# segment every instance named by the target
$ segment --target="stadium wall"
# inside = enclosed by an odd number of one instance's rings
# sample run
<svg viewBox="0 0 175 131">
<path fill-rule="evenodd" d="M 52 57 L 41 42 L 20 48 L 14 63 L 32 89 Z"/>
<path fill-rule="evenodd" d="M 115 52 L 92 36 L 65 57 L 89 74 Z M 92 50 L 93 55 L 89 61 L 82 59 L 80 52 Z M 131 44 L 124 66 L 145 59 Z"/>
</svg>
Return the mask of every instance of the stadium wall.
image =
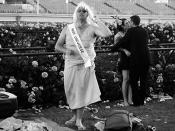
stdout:
<svg viewBox="0 0 175 131">
<path fill-rule="evenodd" d="M 18 13 L 0 13 L 0 22 L 33 22 L 66 22 L 71 23 L 72 21 L 72 15 L 64 14 L 40 14 Z M 141 22 L 144 23 L 152 23 L 157 22 L 161 23 L 170 22 L 175 22 L 175 16 L 173 15 L 140 15 L 140 16 L 142 20 Z M 107 22 L 112 23 L 114 22 L 114 18 L 112 16 L 108 15 L 99 15 L 99 16 L 103 21 Z M 118 15 L 119 17 L 124 18 L 128 18 L 132 15 Z"/>
</svg>

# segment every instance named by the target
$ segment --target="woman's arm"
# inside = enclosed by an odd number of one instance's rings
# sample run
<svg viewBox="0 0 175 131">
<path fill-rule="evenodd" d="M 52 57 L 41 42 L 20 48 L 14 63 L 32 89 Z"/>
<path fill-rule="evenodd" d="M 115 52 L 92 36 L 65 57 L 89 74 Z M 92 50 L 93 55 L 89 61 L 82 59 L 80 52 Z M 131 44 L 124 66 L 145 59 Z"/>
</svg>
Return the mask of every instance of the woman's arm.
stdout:
<svg viewBox="0 0 175 131">
<path fill-rule="evenodd" d="M 131 54 L 131 52 L 126 49 L 121 48 L 120 50 L 124 52 L 126 55 L 127 56 L 129 57 Z"/>
<path fill-rule="evenodd" d="M 61 33 L 58 40 L 57 41 L 55 47 L 55 51 L 64 53 L 64 54 L 68 53 L 66 54 L 73 55 L 74 53 L 74 51 L 66 48 L 64 45 L 66 40 L 66 34 L 67 26 L 65 27 L 64 28 Z"/>
<path fill-rule="evenodd" d="M 114 37 L 114 46 L 111 47 L 111 50 L 112 52 L 117 51 L 122 51 L 119 45 L 118 44 L 119 42 L 122 38 L 120 34 L 118 32 Z"/>
<path fill-rule="evenodd" d="M 66 33 L 67 27 L 64 27 L 64 28 L 61 33 L 58 40 L 57 41 L 55 47 L 55 51 L 64 53 L 65 54 L 66 53 L 66 49 L 64 45 L 65 43 L 66 37 Z"/>
<path fill-rule="evenodd" d="M 112 48 L 111 46 L 111 50 L 112 52 L 117 51 L 122 51 L 122 49 L 126 49 L 124 48 L 129 47 L 129 42 L 131 39 L 132 31 L 129 29 L 124 36 L 124 37 L 119 40 L 117 44 L 115 44 Z"/>
<path fill-rule="evenodd" d="M 121 38 L 122 38 L 121 35 L 120 36 L 118 32 L 114 37 L 114 45 L 118 43 Z"/>
<path fill-rule="evenodd" d="M 99 36 L 100 37 L 108 37 L 112 35 L 111 31 L 110 30 L 100 19 L 96 17 L 95 20 L 92 20 L 98 25 L 93 27 L 96 29 L 94 29 L 95 35 Z"/>
</svg>

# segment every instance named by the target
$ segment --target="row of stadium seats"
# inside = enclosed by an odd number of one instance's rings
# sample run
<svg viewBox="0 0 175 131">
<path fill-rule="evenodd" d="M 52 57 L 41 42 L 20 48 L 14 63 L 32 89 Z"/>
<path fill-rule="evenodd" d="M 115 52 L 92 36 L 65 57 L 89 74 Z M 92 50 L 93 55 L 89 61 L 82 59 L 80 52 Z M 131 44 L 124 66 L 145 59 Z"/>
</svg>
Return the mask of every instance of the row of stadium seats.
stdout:
<svg viewBox="0 0 175 131">
<path fill-rule="evenodd" d="M 121 14 L 141 14 L 146 15 L 150 14 L 150 12 L 139 6 L 131 2 L 123 1 L 119 1 L 109 0 L 105 3 L 107 3 L 120 11 Z"/>
<path fill-rule="evenodd" d="M 175 14 L 175 10 L 171 8 L 170 8 L 164 4 L 156 4 L 153 2 L 141 2 L 137 3 L 137 4 L 142 6 L 152 11 L 153 14 L 159 14 L 157 15 L 161 14 L 163 15 L 167 14 L 174 15 Z"/>
<path fill-rule="evenodd" d="M 66 4 L 64 0 L 48 0 L 50 1 L 46 0 L 40 0 L 40 5 L 41 5 L 47 9 L 48 11 L 49 12 L 59 14 L 72 14 L 73 10 L 74 10 L 74 6 L 71 4 Z"/>
<path fill-rule="evenodd" d="M 98 14 L 109 15 L 122 14 L 122 15 L 129 14 L 137 14 L 148 15 L 152 14 L 171 15 L 175 15 L 175 1 L 171 1 L 167 4 L 154 3 L 153 1 L 142 1 L 144 0 L 133 2 L 126 1 L 108 0 L 83 0 L 83 2 L 84 1 L 91 6 L 96 10 Z M 67 0 L 70 2 L 68 3 L 67 4 L 65 0 L 40 0 L 40 4 L 42 5 L 49 10 L 49 12 L 53 13 L 64 14 L 72 14 L 75 7 L 81 0 Z"/>
<path fill-rule="evenodd" d="M 7 4 L 0 4 L 0 12 L 3 13 L 13 13 L 11 12 L 16 13 L 22 13 L 23 11 L 21 6 L 15 6 Z"/>
<path fill-rule="evenodd" d="M 36 12 L 35 8 L 34 10 L 25 8 L 22 8 L 26 5 L 22 4 L 0 4 L 0 13 L 35 13 Z"/>
<path fill-rule="evenodd" d="M 142 0 L 134 2 L 123 1 L 111 0 L 83 0 L 84 1 L 91 6 L 96 10 L 97 14 L 109 15 L 113 15 L 117 14 L 126 15 L 136 14 L 143 15 L 148 15 L 152 14 L 159 15 L 175 15 L 175 1 L 171 1 L 167 4 L 154 3 L 153 1 L 144 1 Z M 66 14 L 72 14 L 76 5 L 82 0 L 44 0 L 40 0 L 40 7 L 45 9 L 45 12 L 39 12 L 42 13 L 47 13 Z M 0 12 L 3 13 L 10 13 L 27 12 L 18 6 L 7 4 L 0 4 Z M 29 0 L 32 1 L 36 5 L 37 1 L 35 0 Z M 66 3 L 66 1 L 70 2 L 68 3 Z M 35 12 L 37 11 L 32 11 Z"/>
</svg>

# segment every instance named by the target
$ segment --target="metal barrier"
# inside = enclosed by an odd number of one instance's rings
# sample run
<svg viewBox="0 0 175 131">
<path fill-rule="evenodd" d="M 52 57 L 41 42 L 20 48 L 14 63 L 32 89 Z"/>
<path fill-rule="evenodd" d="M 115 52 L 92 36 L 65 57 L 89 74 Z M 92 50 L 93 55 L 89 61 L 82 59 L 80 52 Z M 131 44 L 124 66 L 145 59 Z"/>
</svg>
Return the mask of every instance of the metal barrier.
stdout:
<svg viewBox="0 0 175 131">
<path fill-rule="evenodd" d="M 26 48 L 0 48 L 0 58 L 10 57 L 14 57 L 29 56 L 35 56 L 52 55 L 60 55 L 61 53 L 51 51 L 53 52 L 51 52 L 47 51 L 47 47 L 28 47 Z M 166 46 L 170 46 L 175 45 L 175 43 L 162 43 L 157 45 L 149 44 L 149 50 L 152 51 L 150 52 L 157 51 L 158 55 L 162 57 L 161 60 L 161 62 L 163 67 L 164 70 L 166 66 L 169 62 L 170 58 L 173 54 L 175 51 L 175 47 L 163 47 Z M 112 47 L 110 46 L 97 46 L 94 48 L 98 48 L 96 50 L 97 55 L 99 53 L 111 53 L 110 48 Z M 16 51 L 30 51 L 28 50 L 33 50 L 38 52 L 26 53 L 16 53 Z M 169 51 L 169 52 L 165 57 L 164 52 L 166 52 Z M 158 46 L 160 48 L 153 48 L 154 46 Z M 3 53 L 6 52 L 9 51 L 9 53 Z M 41 50 L 45 52 L 40 52 L 38 51 L 42 51 Z M 100 49 L 100 50 L 98 49 L 99 47 Z M 102 50 L 103 49 L 105 50 Z"/>
<path fill-rule="evenodd" d="M 29 56 L 34 56 L 51 55 L 59 55 L 62 53 L 55 52 L 51 52 L 45 51 L 48 48 L 44 47 L 31 47 L 29 48 L 1 48 L 0 51 L 1 52 L 12 50 L 13 51 L 20 51 L 33 50 L 37 51 L 42 50 L 44 50 L 45 52 L 25 53 L 18 53 L 14 52 L 16 53 L 11 52 L 7 54 L 4 53 L 0 54 L 0 58 L 8 57 L 12 57 Z M 153 48 L 149 47 L 149 50 L 152 51 L 157 51 L 160 56 L 161 54 L 162 58 L 163 69 L 165 68 L 169 61 L 171 56 L 172 56 L 175 50 L 175 47 L 173 47 L 169 48 L 171 47 L 164 48 L 166 47 L 158 48 Z M 103 48 L 107 50 L 96 50 L 97 55 L 99 53 L 111 53 L 111 51 L 109 50 L 111 46 L 102 46 L 99 48 Z M 163 44 L 159 44 L 159 46 L 168 46 L 175 45 L 174 43 L 161 43 Z M 170 51 L 166 57 L 165 59 L 165 57 L 163 53 L 161 53 L 165 51 Z M 100 47 L 96 47 L 94 48 L 98 48 Z M 150 44 L 149 46 L 151 46 Z"/>
<path fill-rule="evenodd" d="M 0 54 L 0 57 L 11 57 L 26 56 L 32 56 L 47 55 L 58 55 L 61 53 L 53 52 L 39 52 L 35 53 L 16 53 L 2 54 L 4 53 Z M 10 50 L 15 51 L 19 51 L 34 50 L 36 51 L 41 50 L 45 50 L 48 48 L 42 47 L 31 47 L 29 48 L 0 48 L 0 52 L 8 51 Z M 149 47 L 149 50 L 152 51 L 169 51 L 173 50 L 174 51 L 169 54 L 172 54 L 174 52 L 175 48 L 175 47 L 173 47 L 169 48 L 171 47 L 164 48 L 166 47 L 158 48 L 153 48 Z M 111 48 L 111 46 L 102 46 L 99 48 L 105 48 L 107 49 L 105 50 L 96 50 L 96 53 L 110 53 L 112 52 L 108 49 L 107 48 Z M 97 48 L 99 47 L 94 47 Z M 175 45 L 174 43 L 173 45 Z"/>
<path fill-rule="evenodd" d="M 11 50 L 18 51 L 25 50 L 23 51 L 28 50 L 46 50 L 46 47 L 28 47 L 26 48 L 0 48 L 0 52 L 3 52 Z"/>
<path fill-rule="evenodd" d="M 54 52 L 53 50 L 49 52 L 46 47 L 32 47 L 28 48 L 0 48 L 0 59 L 3 58 L 5 59 L 7 57 L 21 57 L 26 56 L 30 57 L 35 56 L 54 55 L 57 56 L 62 55 L 62 53 Z M 170 59 L 175 51 L 175 47 L 163 47 L 166 46 L 170 46 L 175 45 L 175 44 L 171 43 L 167 44 L 163 43 L 158 45 L 159 46 L 164 46 L 162 47 L 156 48 L 150 47 L 153 45 L 149 45 L 149 48 L 150 52 L 156 52 L 160 57 L 161 55 L 160 59 L 162 68 L 162 73 L 164 77 L 166 74 L 165 70 L 163 70 L 167 67 L 167 63 L 168 65 Z M 111 46 L 103 46 L 99 47 L 94 47 L 97 48 L 102 48 L 100 49 L 96 49 L 96 53 L 111 53 L 112 55 L 111 49 L 110 51 Z M 36 52 L 28 53 L 19 53 L 15 51 L 30 51 L 28 50 L 33 50 Z M 64 60 L 62 58 L 61 60 L 59 70 L 60 71 L 64 64 Z M 9 52 L 3 53 L 5 52 L 3 51 L 11 51 Z M 4 67 L 4 65 L 0 65 L 3 67 Z M 104 51 L 103 49 L 104 47 Z M 117 57 L 116 58 L 117 60 Z"/>
</svg>

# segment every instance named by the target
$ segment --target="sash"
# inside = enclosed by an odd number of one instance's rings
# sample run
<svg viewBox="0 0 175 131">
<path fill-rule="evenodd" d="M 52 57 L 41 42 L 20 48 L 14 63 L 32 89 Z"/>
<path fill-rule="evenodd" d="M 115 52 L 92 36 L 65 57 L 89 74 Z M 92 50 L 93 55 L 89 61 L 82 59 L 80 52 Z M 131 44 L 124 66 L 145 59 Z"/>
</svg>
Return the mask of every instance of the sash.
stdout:
<svg viewBox="0 0 175 131">
<path fill-rule="evenodd" d="M 85 68 L 92 66 L 91 61 L 89 55 L 88 55 L 86 50 L 83 45 L 81 40 L 78 34 L 74 24 L 69 24 L 68 27 L 69 30 L 73 39 L 74 43 L 75 44 L 77 49 L 78 49 L 78 51 L 80 54 L 84 62 Z"/>
</svg>

